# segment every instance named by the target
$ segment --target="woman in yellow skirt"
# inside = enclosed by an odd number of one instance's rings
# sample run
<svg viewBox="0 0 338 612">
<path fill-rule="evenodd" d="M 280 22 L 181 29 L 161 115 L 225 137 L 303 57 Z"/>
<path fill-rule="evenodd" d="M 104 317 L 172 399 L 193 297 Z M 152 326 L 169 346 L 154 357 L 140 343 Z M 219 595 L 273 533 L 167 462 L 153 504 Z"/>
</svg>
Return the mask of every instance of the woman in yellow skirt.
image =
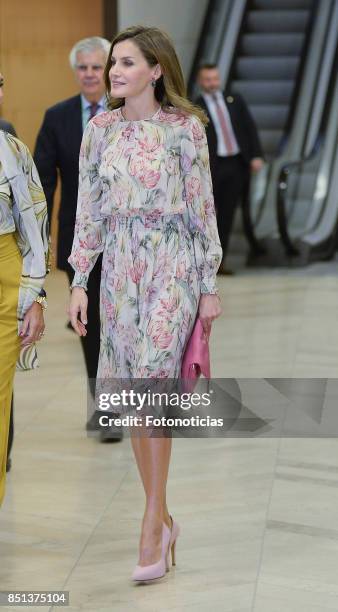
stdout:
<svg viewBox="0 0 338 612">
<path fill-rule="evenodd" d="M 45 198 L 33 160 L 26 146 L 16 138 L 0 130 L 0 506 L 3 500 L 5 492 L 7 449 L 11 399 L 15 367 L 19 369 L 29 369 L 37 366 L 37 358 L 35 344 L 43 335 L 44 327 L 43 310 L 46 305 L 43 284 L 47 272 L 48 252 L 48 233 L 47 208 Z"/>
</svg>

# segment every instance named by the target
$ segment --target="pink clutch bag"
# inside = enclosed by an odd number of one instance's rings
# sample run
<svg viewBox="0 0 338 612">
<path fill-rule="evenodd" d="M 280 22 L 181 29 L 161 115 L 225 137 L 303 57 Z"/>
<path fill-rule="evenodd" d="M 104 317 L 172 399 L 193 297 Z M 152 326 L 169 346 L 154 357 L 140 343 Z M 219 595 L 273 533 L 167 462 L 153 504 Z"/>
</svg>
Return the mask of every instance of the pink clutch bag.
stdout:
<svg viewBox="0 0 338 612">
<path fill-rule="evenodd" d="M 182 379 L 189 379 L 193 382 L 191 383 L 192 391 L 201 374 L 209 379 L 210 377 L 210 365 L 209 342 L 209 336 L 204 331 L 200 319 L 197 318 L 191 335 L 188 342 L 182 361 L 181 374 Z"/>
</svg>

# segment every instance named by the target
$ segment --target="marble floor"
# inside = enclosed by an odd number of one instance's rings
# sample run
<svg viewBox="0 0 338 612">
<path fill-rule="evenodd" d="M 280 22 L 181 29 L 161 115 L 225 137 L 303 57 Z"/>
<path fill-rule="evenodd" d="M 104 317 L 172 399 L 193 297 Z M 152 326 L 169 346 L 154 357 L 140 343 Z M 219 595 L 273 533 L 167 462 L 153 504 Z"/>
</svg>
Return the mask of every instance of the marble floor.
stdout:
<svg viewBox="0 0 338 612">
<path fill-rule="evenodd" d="M 5 502 L 0 514 L 0 590 L 64 590 L 70 593 L 69 611 L 102 612 L 326 612 L 338 610 L 338 438 L 250 438 L 174 439 L 168 491 L 169 508 L 183 529 L 177 545 L 177 564 L 163 580 L 148 586 L 132 584 L 129 577 L 137 559 L 137 547 L 144 500 L 128 437 L 116 444 L 101 444 L 94 438 L 88 438 L 84 430 L 86 397 L 84 366 L 78 338 L 65 327 L 67 287 L 64 275 L 56 270 L 48 280 L 47 334 L 40 346 L 40 370 L 16 375 L 15 387 L 15 441 L 12 470 L 9 475 Z M 236 276 L 219 279 L 224 313 L 215 323 L 211 342 L 214 377 L 255 378 L 336 377 L 338 370 L 338 265 L 334 262 L 296 271 L 240 271 Z M 10 605 L 3 610 L 22 610 Z"/>
</svg>

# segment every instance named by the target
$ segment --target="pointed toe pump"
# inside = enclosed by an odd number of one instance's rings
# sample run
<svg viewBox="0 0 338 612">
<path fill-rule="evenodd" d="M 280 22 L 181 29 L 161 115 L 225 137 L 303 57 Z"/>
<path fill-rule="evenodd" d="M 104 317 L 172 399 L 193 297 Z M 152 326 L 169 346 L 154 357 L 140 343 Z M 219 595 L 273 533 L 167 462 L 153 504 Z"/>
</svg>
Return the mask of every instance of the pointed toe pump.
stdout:
<svg viewBox="0 0 338 612">
<path fill-rule="evenodd" d="M 153 580 L 163 577 L 169 569 L 169 560 L 168 562 L 169 548 L 171 539 L 172 531 L 168 528 L 166 524 L 163 524 L 162 535 L 162 541 L 161 556 L 158 562 L 147 566 L 136 565 L 131 577 L 135 581 L 141 582 Z"/>
</svg>

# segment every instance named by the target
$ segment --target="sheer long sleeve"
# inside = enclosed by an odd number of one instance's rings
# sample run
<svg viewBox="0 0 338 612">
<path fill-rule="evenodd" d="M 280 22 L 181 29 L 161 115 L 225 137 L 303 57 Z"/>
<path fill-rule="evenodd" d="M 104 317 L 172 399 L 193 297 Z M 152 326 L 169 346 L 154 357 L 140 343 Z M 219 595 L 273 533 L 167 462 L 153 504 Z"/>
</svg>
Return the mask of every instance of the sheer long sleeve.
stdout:
<svg viewBox="0 0 338 612">
<path fill-rule="evenodd" d="M 46 273 L 47 275 L 50 271 L 51 265 L 51 246 L 49 228 L 48 211 L 46 199 L 38 172 L 32 156 L 26 147 L 26 173 L 28 184 L 28 188 L 33 205 L 38 231 L 41 237 L 43 248 Z"/>
<path fill-rule="evenodd" d="M 12 210 L 17 232 L 16 238 L 23 260 L 22 278 L 24 282 L 20 291 L 18 305 L 19 319 L 23 317 L 41 290 L 46 275 L 49 270 L 50 256 L 49 230 L 46 200 L 35 164 L 29 150 L 26 145 L 17 139 L 7 134 L 5 145 L 7 149 L 7 156 L 6 167 L 13 194 L 13 206 Z"/>
<path fill-rule="evenodd" d="M 201 293 L 217 294 L 216 276 L 222 257 L 222 250 L 218 233 L 209 162 L 209 154 L 205 130 L 201 122 L 196 116 L 192 116 L 190 138 L 185 140 L 182 158 L 182 165 L 185 176 L 185 193 L 189 214 L 189 226 L 193 237 L 196 262 L 201 284 Z"/>
<path fill-rule="evenodd" d="M 100 213 L 102 194 L 102 185 L 98 170 L 99 165 L 97 139 L 97 127 L 90 121 L 84 132 L 80 151 L 79 168 L 79 185 L 76 217 L 74 237 L 71 254 L 68 261 L 75 271 L 72 287 L 77 286 L 87 289 L 88 277 L 99 255 L 104 249 L 106 234 L 105 218 Z"/>
</svg>

